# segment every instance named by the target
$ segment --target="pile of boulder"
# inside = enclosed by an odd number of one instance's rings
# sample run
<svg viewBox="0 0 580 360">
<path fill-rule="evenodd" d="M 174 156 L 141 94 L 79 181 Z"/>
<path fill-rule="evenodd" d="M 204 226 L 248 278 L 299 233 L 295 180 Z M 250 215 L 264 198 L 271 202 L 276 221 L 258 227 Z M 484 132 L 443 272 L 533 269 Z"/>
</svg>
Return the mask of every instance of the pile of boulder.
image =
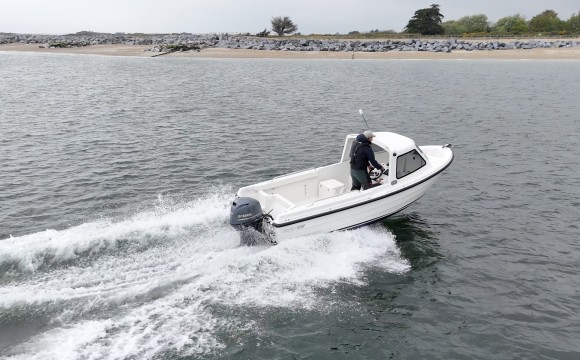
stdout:
<svg viewBox="0 0 580 360">
<path fill-rule="evenodd" d="M 48 43 L 45 45 L 39 45 L 39 48 L 76 48 L 90 45 L 90 43 L 84 42 L 50 42 L 52 43 Z"/>
<path fill-rule="evenodd" d="M 166 44 L 156 45 L 151 47 L 141 51 L 144 51 L 166 53 L 171 52 L 198 51 L 210 47 L 214 47 L 215 43 L 211 41 L 201 40 L 196 40 L 194 41 L 187 41 L 186 43 L 174 44 Z"/>
<path fill-rule="evenodd" d="M 190 41 L 195 41 L 204 40 L 209 42 L 214 40 L 217 42 L 226 35 L 206 34 L 192 34 L 160 35 L 132 35 L 110 34 L 102 34 L 80 35 L 75 34 L 69 35 L 34 35 L 12 34 L 0 34 L 0 44 L 18 43 L 29 44 L 71 43 L 85 43 L 89 45 L 102 45 L 117 44 L 136 45 L 177 44 L 184 44 Z"/>
<path fill-rule="evenodd" d="M 452 38 L 447 40 L 433 40 L 421 39 L 368 41 L 364 40 L 331 40 L 280 38 L 260 38 L 245 36 L 231 36 L 227 34 L 188 34 L 184 33 L 165 35 L 123 35 L 119 34 L 61 35 L 34 35 L 8 34 L 0 35 L 0 44 L 12 43 L 35 44 L 44 44 L 40 47 L 71 47 L 112 44 L 141 45 L 154 45 L 144 50 L 153 52 L 198 51 L 205 48 L 213 47 L 237 49 L 271 50 L 288 51 L 319 51 L 374 52 L 399 51 L 423 51 L 448 53 L 454 50 L 498 50 L 548 48 L 567 48 L 580 46 L 580 41 L 565 41 L 531 40 L 527 41 L 513 40 L 508 43 L 494 40 L 484 41 L 469 41 Z"/>
<path fill-rule="evenodd" d="M 434 40 L 420 39 L 398 40 L 370 41 L 359 40 L 355 41 L 341 41 L 306 39 L 266 39 L 239 37 L 218 41 L 214 46 L 237 49 L 273 50 L 290 51 L 334 51 L 375 52 L 398 51 L 421 51 L 449 53 L 453 50 L 496 50 L 546 48 L 576 47 L 580 46 L 580 42 L 566 41 L 541 41 L 531 40 L 527 42 L 515 40 L 508 43 L 496 41 L 466 41 L 453 38 L 446 40 Z"/>
</svg>

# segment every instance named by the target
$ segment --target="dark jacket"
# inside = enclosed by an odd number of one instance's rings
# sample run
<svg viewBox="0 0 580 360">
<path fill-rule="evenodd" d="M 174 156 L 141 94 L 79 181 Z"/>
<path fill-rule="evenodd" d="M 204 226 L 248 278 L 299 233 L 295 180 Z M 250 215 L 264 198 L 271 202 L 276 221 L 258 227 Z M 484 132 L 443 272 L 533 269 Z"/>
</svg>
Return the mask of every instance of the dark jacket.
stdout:
<svg viewBox="0 0 580 360">
<path fill-rule="evenodd" d="M 369 146 L 363 146 L 356 151 L 354 158 L 354 164 L 351 164 L 351 168 L 355 170 L 366 170 L 369 162 L 374 167 L 381 170 L 382 166 L 375 160 L 374 152 L 370 146 L 371 143 L 363 134 L 359 134 L 356 139 L 359 143 L 364 144 L 368 144 Z"/>
</svg>

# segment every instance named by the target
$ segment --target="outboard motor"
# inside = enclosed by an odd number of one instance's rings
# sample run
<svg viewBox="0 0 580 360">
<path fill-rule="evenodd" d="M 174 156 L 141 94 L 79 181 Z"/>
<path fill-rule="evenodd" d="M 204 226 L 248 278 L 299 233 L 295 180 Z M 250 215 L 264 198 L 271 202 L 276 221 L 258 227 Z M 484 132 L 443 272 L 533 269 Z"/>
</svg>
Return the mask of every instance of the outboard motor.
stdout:
<svg viewBox="0 0 580 360">
<path fill-rule="evenodd" d="M 246 245 L 253 245 L 264 237 L 262 233 L 262 224 L 264 217 L 260 202 L 256 199 L 245 197 L 234 199 L 231 207 L 230 216 L 230 225 L 240 232 L 241 240 L 241 244 Z"/>
</svg>

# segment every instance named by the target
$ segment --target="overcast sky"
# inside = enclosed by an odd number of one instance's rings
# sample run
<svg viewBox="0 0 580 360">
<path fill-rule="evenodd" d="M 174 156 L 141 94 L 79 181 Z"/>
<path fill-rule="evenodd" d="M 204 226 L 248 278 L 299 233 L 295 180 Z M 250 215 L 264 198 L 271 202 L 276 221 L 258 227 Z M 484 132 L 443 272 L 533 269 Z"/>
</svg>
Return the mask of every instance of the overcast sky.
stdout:
<svg viewBox="0 0 580 360">
<path fill-rule="evenodd" d="M 296 0 L 284 1 L 262 0 L 165 0 L 161 1 L 147 0 L 1 0 L 0 13 L 0 32 L 35 33 L 68 33 L 86 30 L 101 32 L 132 32 L 155 33 L 188 32 L 198 33 L 215 32 L 257 32 L 270 27 L 269 21 L 273 15 L 290 16 L 303 34 L 320 33 L 344 33 L 355 30 L 364 31 L 375 29 L 401 31 L 417 9 L 429 7 L 433 1 L 401 0 Z M 485 13 L 492 22 L 502 17 L 519 13 L 530 18 L 546 9 L 554 9 L 563 20 L 568 19 L 572 13 L 580 11 L 580 2 L 573 0 L 493 0 L 477 1 L 455 0 L 439 0 L 444 21 L 475 14 Z"/>
</svg>

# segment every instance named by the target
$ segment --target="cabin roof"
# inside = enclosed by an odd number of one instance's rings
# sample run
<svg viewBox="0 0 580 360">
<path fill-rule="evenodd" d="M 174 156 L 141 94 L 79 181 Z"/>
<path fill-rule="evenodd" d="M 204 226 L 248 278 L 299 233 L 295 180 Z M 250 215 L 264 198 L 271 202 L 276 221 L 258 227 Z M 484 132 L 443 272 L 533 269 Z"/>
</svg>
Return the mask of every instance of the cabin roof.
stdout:
<svg viewBox="0 0 580 360">
<path fill-rule="evenodd" d="M 415 148 L 415 142 L 411 139 L 407 137 L 394 133 L 390 132 L 373 132 L 375 136 L 372 143 L 388 149 L 392 151 L 399 152 L 407 151 Z M 357 135 L 353 134 L 348 136 L 350 137 L 354 136 L 356 138 Z"/>
<path fill-rule="evenodd" d="M 415 142 L 411 139 L 407 137 L 394 133 L 390 132 L 374 132 L 375 136 L 372 142 L 392 150 L 400 152 L 409 150 L 415 147 Z"/>
</svg>

